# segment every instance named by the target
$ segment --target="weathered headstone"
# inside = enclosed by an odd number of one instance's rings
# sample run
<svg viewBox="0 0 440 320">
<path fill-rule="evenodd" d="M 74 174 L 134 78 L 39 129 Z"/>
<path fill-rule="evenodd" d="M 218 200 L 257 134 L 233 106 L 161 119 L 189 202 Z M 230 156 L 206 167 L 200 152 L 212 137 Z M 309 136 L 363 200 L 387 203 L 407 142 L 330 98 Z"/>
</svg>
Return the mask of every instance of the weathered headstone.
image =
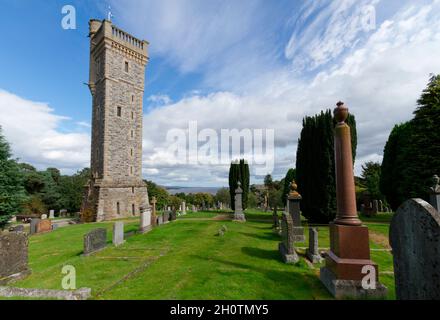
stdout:
<svg viewBox="0 0 440 320">
<path fill-rule="evenodd" d="M 67 210 L 65 209 L 61 209 L 60 212 L 60 216 L 62 217 L 66 217 L 67 213 Z"/>
<path fill-rule="evenodd" d="M 42 214 L 41 217 L 42 220 L 44 220 L 48 218 L 47 214 Z"/>
<path fill-rule="evenodd" d="M 379 200 L 379 212 L 384 212 L 384 205 L 382 200 Z"/>
<path fill-rule="evenodd" d="M 0 235 L 0 285 L 6 285 L 9 281 L 21 279 L 31 273 L 28 267 L 28 236 L 24 233 L 14 233 Z"/>
<path fill-rule="evenodd" d="M 273 215 L 273 226 L 271 226 L 275 229 L 278 229 L 280 226 L 279 218 L 278 213 L 276 208 L 274 208 Z"/>
<path fill-rule="evenodd" d="M 120 221 L 118 221 L 114 223 L 113 228 L 113 245 L 118 246 L 124 243 L 124 222 Z"/>
<path fill-rule="evenodd" d="M 183 215 L 186 215 L 186 202 L 182 202 L 182 211 L 181 211 Z"/>
<path fill-rule="evenodd" d="M 379 204 L 378 200 L 373 200 L 372 207 L 372 214 L 375 215 L 379 212 Z"/>
<path fill-rule="evenodd" d="M 37 230 L 37 225 L 41 220 L 37 218 L 32 218 L 30 222 L 30 235 L 34 234 L 37 232 L 36 228 Z"/>
<path fill-rule="evenodd" d="M 429 191 L 430 195 L 430 204 L 438 211 L 440 211 L 440 187 L 439 182 L 440 184 L 440 178 L 436 175 L 434 175 L 433 180 L 433 187 L 431 187 Z"/>
<path fill-rule="evenodd" d="M 300 202 L 302 198 L 300 194 L 297 191 L 297 186 L 295 181 L 292 181 L 290 187 L 290 191 L 288 195 L 287 200 L 288 213 L 292 216 L 293 226 L 293 242 L 301 242 L 305 241 L 304 229 L 301 225 L 301 219 Z"/>
<path fill-rule="evenodd" d="M 175 221 L 177 218 L 177 213 L 175 209 L 174 209 L 170 212 L 169 213 L 169 221 Z"/>
<path fill-rule="evenodd" d="M 54 210 L 50 210 L 49 214 L 49 218 L 52 219 L 54 219 L 55 218 L 54 213 L 55 215 L 55 211 Z"/>
<path fill-rule="evenodd" d="M 294 244 L 293 225 L 293 221 L 292 216 L 288 213 L 283 213 L 282 218 L 281 226 L 282 230 L 282 242 L 279 243 L 279 251 L 281 255 L 284 262 L 288 264 L 294 264 L 298 262 L 299 258 L 295 250 Z"/>
<path fill-rule="evenodd" d="M 234 217 L 234 221 L 246 221 L 245 215 L 244 215 L 242 207 L 242 197 L 243 191 L 240 185 L 240 183 L 239 181 L 237 189 L 235 191 L 235 198 L 234 196 L 235 203 L 234 201 L 235 206 Z"/>
<path fill-rule="evenodd" d="M 360 209 L 361 215 L 365 215 L 366 214 L 365 205 L 363 204 L 362 203 Z"/>
<path fill-rule="evenodd" d="M 192 212 L 196 212 L 196 206 L 194 205 L 192 205 Z"/>
<path fill-rule="evenodd" d="M 59 224 L 52 224 L 52 230 L 55 230 L 59 228 Z"/>
<path fill-rule="evenodd" d="M 85 235 L 84 236 L 84 255 L 87 256 L 105 248 L 106 247 L 107 235 L 107 230 L 104 228 L 99 228 L 91 231 Z"/>
<path fill-rule="evenodd" d="M 152 228 L 152 219 L 151 208 L 146 208 L 148 209 L 143 209 L 140 216 L 140 227 L 139 231 L 142 233 L 145 233 L 151 230 Z"/>
<path fill-rule="evenodd" d="M 156 225 L 158 225 L 158 226 L 163 224 L 163 216 L 164 215 L 160 214 L 158 215 L 157 216 L 157 220 Z"/>
<path fill-rule="evenodd" d="M 169 222 L 170 216 L 170 210 L 166 211 L 165 211 L 162 216 L 163 218 L 162 220 L 163 224 L 167 224 Z"/>
<path fill-rule="evenodd" d="M 35 233 L 44 233 L 52 231 L 52 225 L 51 221 L 46 219 L 47 220 L 41 220 L 37 223 L 35 231 Z"/>
<path fill-rule="evenodd" d="M 309 231 L 309 246 L 307 250 L 306 251 L 306 257 L 313 263 L 319 263 L 323 260 L 320 254 L 319 255 L 318 236 L 318 232 L 316 228 L 311 228 L 310 226 Z"/>
<path fill-rule="evenodd" d="M 24 226 L 22 225 L 16 225 L 18 226 L 14 226 L 9 228 L 9 232 L 24 232 Z"/>
<path fill-rule="evenodd" d="M 393 217 L 390 226 L 389 236 L 393 254 L 396 291 L 396 297 L 400 300 L 440 300 L 440 213 L 436 210 L 428 203 L 420 199 L 410 199 L 402 204 Z"/>
</svg>

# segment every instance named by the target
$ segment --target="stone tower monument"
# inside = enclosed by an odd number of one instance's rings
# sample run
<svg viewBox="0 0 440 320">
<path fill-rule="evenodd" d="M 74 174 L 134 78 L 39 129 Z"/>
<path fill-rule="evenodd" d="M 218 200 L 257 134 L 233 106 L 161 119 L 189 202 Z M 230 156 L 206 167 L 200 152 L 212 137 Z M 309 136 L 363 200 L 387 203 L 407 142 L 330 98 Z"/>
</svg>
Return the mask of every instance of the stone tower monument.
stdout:
<svg viewBox="0 0 440 320">
<path fill-rule="evenodd" d="M 139 216 L 141 212 L 149 208 L 148 194 L 146 185 L 142 179 L 142 131 L 143 99 L 145 76 L 145 69 L 148 62 L 148 42 L 140 40 L 119 29 L 108 20 L 91 20 L 89 24 L 90 50 L 90 65 L 89 86 L 93 100 L 91 156 L 91 179 L 87 185 L 81 210 L 81 220 L 87 222 L 108 220 L 131 216 Z"/>
</svg>

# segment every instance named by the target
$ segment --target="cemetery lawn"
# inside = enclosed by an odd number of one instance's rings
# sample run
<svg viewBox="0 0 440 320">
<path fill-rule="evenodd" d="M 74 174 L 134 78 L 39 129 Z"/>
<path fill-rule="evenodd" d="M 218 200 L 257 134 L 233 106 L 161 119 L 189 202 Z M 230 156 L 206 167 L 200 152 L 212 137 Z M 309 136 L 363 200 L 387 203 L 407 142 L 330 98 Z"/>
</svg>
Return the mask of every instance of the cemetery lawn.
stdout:
<svg viewBox="0 0 440 320">
<path fill-rule="evenodd" d="M 246 299 L 290 299 L 333 299 L 319 280 L 319 266 L 311 266 L 301 257 L 300 263 L 295 266 L 283 264 L 277 251 L 280 237 L 272 232 L 271 213 L 250 210 L 247 214 L 249 222 L 241 223 L 217 219 L 220 214 L 224 217 L 225 213 L 202 212 L 192 213 L 173 222 L 159 227 L 144 235 L 137 234 L 128 238 L 122 246 L 115 248 L 111 244 L 112 223 L 100 223 L 77 225 L 61 228 L 47 234 L 35 235 L 30 238 L 29 257 L 32 275 L 12 285 L 19 287 L 60 289 L 63 276 L 61 270 L 64 265 L 72 265 L 76 268 L 77 288 L 86 287 L 92 288 L 92 299 Z M 392 257 L 388 249 L 388 223 L 369 223 L 370 231 L 372 259 L 379 264 L 381 281 L 389 288 L 389 299 L 395 299 Z M 83 234 L 97 227 L 105 227 L 108 231 L 108 248 L 92 256 L 82 258 Z M 318 226 L 320 248 L 325 249 L 329 247 L 328 226 Z M 125 224 L 125 232 L 137 231 L 138 219 L 126 219 Z M 224 225 L 228 229 L 223 237 L 217 236 L 217 232 Z M 298 250 L 304 253 L 307 242 L 297 244 Z"/>
</svg>

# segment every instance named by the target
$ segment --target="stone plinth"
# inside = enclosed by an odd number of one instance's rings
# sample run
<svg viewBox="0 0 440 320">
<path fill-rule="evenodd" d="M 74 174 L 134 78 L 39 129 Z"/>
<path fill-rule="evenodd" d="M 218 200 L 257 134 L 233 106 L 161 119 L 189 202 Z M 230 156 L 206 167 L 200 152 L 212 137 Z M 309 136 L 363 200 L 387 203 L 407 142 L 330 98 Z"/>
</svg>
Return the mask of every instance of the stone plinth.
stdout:
<svg viewBox="0 0 440 320">
<path fill-rule="evenodd" d="M 30 235 L 32 235 L 36 233 L 37 231 L 37 227 L 38 223 L 42 220 L 37 218 L 32 218 L 30 222 Z"/>
<path fill-rule="evenodd" d="M 297 191 L 297 186 L 295 182 L 296 181 L 292 181 L 290 188 L 290 192 L 287 198 L 287 209 L 292 218 L 293 224 L 293 242 L 304 242 L 305 240 L 304 229 L 301 225 L 301 219 L 300 202 L 302 198 L 300 194 Z"/>
</svg>

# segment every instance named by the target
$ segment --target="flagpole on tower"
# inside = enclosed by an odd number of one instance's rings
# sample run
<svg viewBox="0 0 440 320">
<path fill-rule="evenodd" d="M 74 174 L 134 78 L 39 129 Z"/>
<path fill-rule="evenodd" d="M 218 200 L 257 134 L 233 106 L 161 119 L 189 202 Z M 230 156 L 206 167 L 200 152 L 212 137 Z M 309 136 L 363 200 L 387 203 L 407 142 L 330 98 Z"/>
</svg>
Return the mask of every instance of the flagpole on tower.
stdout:
<svg viewBox="0 0 440 320">
<path fill-rule="evenodd" d="M 114 17 L 111 11 L 111 6 L 109 6 L 108 9 L 108 20 L 111 21 L 112 17 Z"/>
</svg>

